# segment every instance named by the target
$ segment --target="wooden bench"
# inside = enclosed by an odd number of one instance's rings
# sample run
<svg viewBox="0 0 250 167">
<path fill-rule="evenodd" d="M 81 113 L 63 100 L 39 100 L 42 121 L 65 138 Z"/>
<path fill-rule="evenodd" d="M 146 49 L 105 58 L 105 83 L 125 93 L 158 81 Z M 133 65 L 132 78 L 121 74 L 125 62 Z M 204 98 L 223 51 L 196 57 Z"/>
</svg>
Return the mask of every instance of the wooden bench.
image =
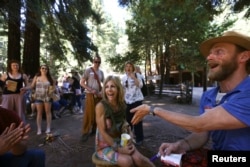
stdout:
<svg viewBox="0 0 250 167">
<path fill-rule="evenodd" d="M 190 103 L 192 102 L 192 94 L 193 88 L 189 85 L 181 84 L 175 85 L 169 84 L 165 84 L 163 87 L 162 94 L 166 94 L 172 96 L 174 96 L 176 98 L 177 102 L 183 103 L 181 102 Z M 156 94 L 159 94 L 159 89 L 158 87 L 155 91 Z"/>
</svg>

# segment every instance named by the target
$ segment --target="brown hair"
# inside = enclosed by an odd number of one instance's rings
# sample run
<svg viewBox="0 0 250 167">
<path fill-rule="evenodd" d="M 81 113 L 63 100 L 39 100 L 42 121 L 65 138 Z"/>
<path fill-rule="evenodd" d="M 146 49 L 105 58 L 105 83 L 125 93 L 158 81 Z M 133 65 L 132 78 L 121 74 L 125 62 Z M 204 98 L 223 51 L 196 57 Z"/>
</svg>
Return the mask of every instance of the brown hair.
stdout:
<svg viewBox="0 0 250 167">
<path fill-rule="evenodd" d="M 54 85 L 52 84 L 54 83 L 50 73 L 49 67 L 46 65 L 44 64 L 40 66 L 38 70 L 38 74 L 37 72 L 36 76 L 41 76 L 41 71 L 40 70 L 42 66 L 45 66 L 47 68 L 47 72 L 46 75 L 48 79 L 48 80 L 50 83 L 50 85 Z"/>
<path fill-rule="evenodd" d="M 19 65 L 19 69 L 18 72 L 22 74 L 23 72 L 21 68 L 21 65 L 19 61 L 17 60 L 9 60 L 7 66 L 7 72 L 12 73 L 11 64 L 15 63 Z"/>
</svg>

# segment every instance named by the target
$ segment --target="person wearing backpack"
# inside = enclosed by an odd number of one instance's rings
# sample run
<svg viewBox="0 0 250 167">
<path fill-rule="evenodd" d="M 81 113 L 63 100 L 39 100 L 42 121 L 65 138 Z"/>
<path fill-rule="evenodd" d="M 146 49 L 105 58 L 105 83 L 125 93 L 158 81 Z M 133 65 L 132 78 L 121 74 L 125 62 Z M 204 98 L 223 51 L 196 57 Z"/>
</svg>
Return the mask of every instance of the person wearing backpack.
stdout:
<svg viewBox="0 0 250 167">
<path fill-rule="evenodd" d="M 143 85 L 142 81 L 141 76 L 140 74 L 135 72 L 135 68 L 133 63 L 131 62 L 126 62 L 125 65 L 125 73 L 122 77 L 122 84 L 125 91 L 125 101 L 127 105 L 126 114 L 126 119 L 128 123 L 129 123 L 131 128 L 134 132 L 135 136 L 135 145 L 139 146 L 143 144 L 144 135 L 143 134 L 143 125 L 141 120 L 138 124 L 137 124 L 133 126 L 131 123 L 131 120 L 134 114 L 129 112 L 131 111 L 130 110 L 137 107 L 137 106 L 141 105 L 144 99 L 144 97 L 141 91 L 141 89 Z"/>
</svg>

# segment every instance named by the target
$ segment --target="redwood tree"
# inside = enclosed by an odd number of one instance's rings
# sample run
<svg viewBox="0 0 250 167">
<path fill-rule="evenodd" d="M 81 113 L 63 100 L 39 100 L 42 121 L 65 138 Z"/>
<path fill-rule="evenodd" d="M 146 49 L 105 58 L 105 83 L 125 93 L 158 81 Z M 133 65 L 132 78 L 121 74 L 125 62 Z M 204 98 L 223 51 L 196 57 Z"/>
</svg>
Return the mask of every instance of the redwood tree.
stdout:
<svg viewBox="0 0 250 167">
<path fill-rule="evenodd" d="M 21 46 L 20 45 L 20 39 L 21 35 L 20 28 L 20 20 L 21 20 L 20 16 L 21 6 L 21 2 L 16 0 L 9 0 L 9 1 L 6 5 L 6 6 L 8 13 L 8 47 L 7 51 L 8 55 L 8 60 L 10 60 L 14 59 L 19 61 L 21 60 L 20 51 Z"/>
<path fill-rule="evenodd" d="M 39 26 L 41 22 L 40 23 L 41 18 L 40 13 L 40 0 L 33 0 L 33 2 L 29 1 L 27 1 L 26 21 L 25 28 L 24 38 L 25 40 L 24 44 L 23 57 L 23 69 L 26 74 L 31 76 L 32 78 L 37 72 L 38 68 L 40 64 L 40 31 L 41 31 Z"/>
</svg>

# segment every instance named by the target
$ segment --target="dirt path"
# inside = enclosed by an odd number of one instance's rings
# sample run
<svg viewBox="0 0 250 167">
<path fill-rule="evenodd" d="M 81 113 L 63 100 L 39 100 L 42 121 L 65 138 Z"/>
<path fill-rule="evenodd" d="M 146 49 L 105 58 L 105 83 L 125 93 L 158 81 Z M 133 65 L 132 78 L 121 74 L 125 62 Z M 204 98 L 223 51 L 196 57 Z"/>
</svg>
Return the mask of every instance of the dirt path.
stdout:
<svg viewBox="0 0 250 167">
<path fill-rule="evenodd" d="M 52 130 L 55 135 L 59 135 L 51 142 L 44 143 L 46 137 L 45 134 L 38 136 L 36 134 L 36 128 L 35 119 L 27 120 L 31 125 L 32 129 L 30 137 L 30 148 L 39 148 L 45 150 L 46 154 L 46 167 L 78 167 L 82 166 L 87 167 L 94 167 L 91 160 L 91 156 L 94 151 L 94 137 L 90 137 L 86 143 L 80 143 L 82 115 L 69 115 L 62 118 L 53 120 L 52 125 L 53 126 Z M 184 137 L 190 133 L 185 130 L 167 122 L 157 117 L 150 116 L 146 116 L 143 122 L 145 139 L 143 144 L 144 145 L 138 148 L 144 155 L 150 158 L 157 152 L 159 147 L 162 142 L 173 142 L 179 139 Z M 174 101 L 172 97 L 164 97 L 160 99 L 156 96 L 152 96 L 145 99 L 144 103 L 150 104 L 178 112 L 193 115 L 198 115 L 197 98 L 196 96 L 192 104 L 179 104 Z M 156 166 L 160 166 L 159 160 L 155 161 Z M 45 129 L 45 121 L 43 121 L 43 126 Z"/>
</svg>

